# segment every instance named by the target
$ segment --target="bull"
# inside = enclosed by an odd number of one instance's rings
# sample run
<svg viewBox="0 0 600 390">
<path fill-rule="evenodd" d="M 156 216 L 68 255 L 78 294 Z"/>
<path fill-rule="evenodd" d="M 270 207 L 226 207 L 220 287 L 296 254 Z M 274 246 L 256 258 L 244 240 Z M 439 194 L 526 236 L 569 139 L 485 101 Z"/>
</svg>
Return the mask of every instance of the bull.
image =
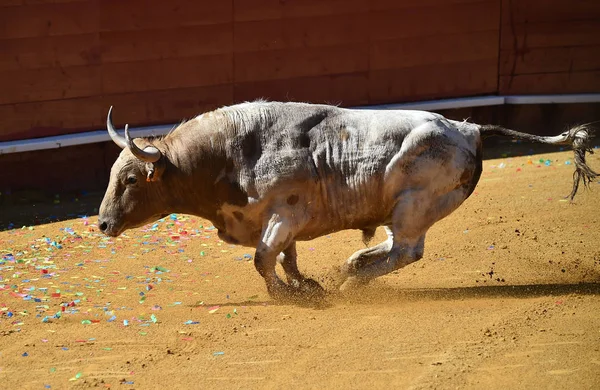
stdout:
<svg viewBox="0 0 600 390">
<path fill-rule="evenodd" d="M 386 241 L 354 253 L 341 267 L 340 289 L 354 288 L 423 258 L 425 234 L 431 226 L 457 209 L 472 193 L 482 173 L 482 137 L 495 135 L 541 143 L 572 146 L 575 154 L 573 189 L 569 196 L 572 201 L 582 180 L 586 186 L 598 176 L 586 163 L 585 154 L 589 150 L 590 129 L 588 125 L 576 126 L 556 136 L 537 136 L 496 126 L 451 120 L 439 114 L 413 110 L 390 110 L 354 109 L 307 103 L 254 101 L 220 108 L 185 121 L 164 137 L 132 139 L 126 124 L 123 137 L 114 128 L 111 117 L 112 107 L 108 111 L 107 128 L 112 140 L 123 149 L 111 169 L 109 183 L 99 210 L 99 230 L 114 238 L 128 229 L 139 227 L 173 213 L 191 214 L 209 220 L 218 230 L 218 236 L 225 242 L 255 248 L 254 266 L 265 282 L 268 293 L 275 299 L 321 300 L 326 293 L 318 282 L 303 275 L 297 267 L 296 243 L 346 229 L 362 230 L 365 244 L 369 242 L 378 227 L 383 226 L 387 233 Z M 277 262 L 282 266 L 287 282 L 280 279 L 276 272 Z"/>
</svg>

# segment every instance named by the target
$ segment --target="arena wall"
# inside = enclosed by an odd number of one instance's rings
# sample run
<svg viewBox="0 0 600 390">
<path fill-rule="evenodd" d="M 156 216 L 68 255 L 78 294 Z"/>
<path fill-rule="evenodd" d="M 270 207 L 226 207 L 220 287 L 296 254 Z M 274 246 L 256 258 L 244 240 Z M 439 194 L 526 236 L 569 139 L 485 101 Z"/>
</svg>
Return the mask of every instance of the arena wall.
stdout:
<svg viewBox="0 0 600 390">
<path fill-rule="evenodd" d="M 115 106 L 115 116 L 132 127 L 174 123 L 226 104 L 261 98 L 337 104 L 347 106 L 418 101 L 454 97 L 521 94 L 554 94 L 600 92 L 600 2 L 586 0 L 232 0 L 160 1 L 127 0 L 0 0 L 0 142 L 98 130 L 104 127 L 108 106 Z M 0 155 L 0 191 L 28 188 L 49 189 L 78 186 L 102 188 L 117 150 L 108 142 L 69 148 Z M 467 110 L 485 122 L 498 121 L 543 132 L 591 117 L 597 106 L 588 104 L 578 108 L 549 105 L 538 107 L 500 107 Z M 466 110 L 455 110 L 448 113 L 460 117 Z"/>
</svg>

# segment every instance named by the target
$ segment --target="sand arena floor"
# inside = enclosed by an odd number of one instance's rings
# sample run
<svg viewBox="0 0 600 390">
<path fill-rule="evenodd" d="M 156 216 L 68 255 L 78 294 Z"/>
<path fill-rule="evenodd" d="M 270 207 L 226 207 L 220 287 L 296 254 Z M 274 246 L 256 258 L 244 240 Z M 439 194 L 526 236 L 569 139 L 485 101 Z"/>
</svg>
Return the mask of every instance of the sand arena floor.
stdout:
<svg viewBox="0 0 600 390">
<path fill-rule="evenodd" d="M 195 389 L 215 388 L 254 389 L 309 388 L 566 389 L 598 388 L 600 381 L 600 185 L 593 182 L 591 191 L 581 191 L 573 205 L 563 199 L 571 190 L 573 168 L 571 151 L 485 161 L 483 176 L 474 194 L 454 213 L 429 230 L 424 259 L 348 295 L 331 294 L 326 307 L 315 308 L 281 304 L 271 301 L 252 263 L 253 249 L 221 243 L 208 222 L 192 216 L 175 215 L 112 240 L 97 232 L 96 216 L 0 232 L 0 389 L 89 388 L 146 389 L 154 388 Z M 358 231 L 346 231 L 299 244 L 299 269 L 327 286 L 332 269 L 363 245 Z M 596 154 L 588 156 L 591 167 L 600 171 L 600 157 Z M 385 236 L 379 229 L 376 240 Z"/>
</svg>

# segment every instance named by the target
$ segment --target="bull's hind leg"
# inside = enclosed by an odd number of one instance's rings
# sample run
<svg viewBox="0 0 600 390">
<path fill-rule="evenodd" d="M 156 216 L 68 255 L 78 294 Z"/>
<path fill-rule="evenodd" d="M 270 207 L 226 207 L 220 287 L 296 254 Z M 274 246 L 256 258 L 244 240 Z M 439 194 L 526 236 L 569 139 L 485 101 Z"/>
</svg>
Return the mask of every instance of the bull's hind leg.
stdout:
<svg viewBox="0 0 600 390">
<path fill-rule="evenodd" d="M 404 193 L 394 209 L 391 228 L 392 232 L 391 243 L 391 248 L 380 256 L 367 263 L 359 264 L 357 268 L 349 270 L 347 281 L 341 286 L 342 290 L 366 283 L 373 279 L 404 267 L 422 258 L 424 251 L 424 241 L 427 230 L 436 222 L 453 212 L 466 199 L 466 191 L 462 186 L 445 195 L 434 197 L 425 190 L 419 191 L 411 191 Z"/>
<path fill-rule="evenodd" d="M 384 241 L 372 247 L 362 249 L 356 252 L 346 260 L 341 269 L 342 273 L 349 275 L 351 274 L 355 274 L 357 270 L 376 260 L 386 254 L 392 249 L 393 241 L 393 233 L 389 226 L 385 226 L 384 228 L 387 234 L 387 239 Z"/>
</svg>

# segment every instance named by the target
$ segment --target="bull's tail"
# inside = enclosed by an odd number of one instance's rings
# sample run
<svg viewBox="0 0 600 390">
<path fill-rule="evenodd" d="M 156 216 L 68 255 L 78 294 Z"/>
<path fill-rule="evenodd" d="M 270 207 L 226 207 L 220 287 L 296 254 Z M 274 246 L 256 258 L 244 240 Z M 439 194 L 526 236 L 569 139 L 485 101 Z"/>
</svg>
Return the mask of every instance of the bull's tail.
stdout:
<svg viewBox="0 0 600 390">
<path fill-rule="evenodd" d="M 589 146 L 589 141 L 592 136 L 592 127 L 588 124 L 576 126 L 565 132 L 557 136 L 539 136 L 520 132 L 493 125 L 481 125 L 480 130 L 482 137 L 491 136 L 504 136 L 534 142 L 561 145 L 571 145 L 574 151 L 575 171 L 573 174 L 573 189 L 569 196 L 572 201 L 578 190 L 581 179 L 585 187 L 591 182 L 597 178 L 598 174 L 587 165 L 585 155 L 586 151 L 593 155 L 593 151 Z"/>
</svg>

